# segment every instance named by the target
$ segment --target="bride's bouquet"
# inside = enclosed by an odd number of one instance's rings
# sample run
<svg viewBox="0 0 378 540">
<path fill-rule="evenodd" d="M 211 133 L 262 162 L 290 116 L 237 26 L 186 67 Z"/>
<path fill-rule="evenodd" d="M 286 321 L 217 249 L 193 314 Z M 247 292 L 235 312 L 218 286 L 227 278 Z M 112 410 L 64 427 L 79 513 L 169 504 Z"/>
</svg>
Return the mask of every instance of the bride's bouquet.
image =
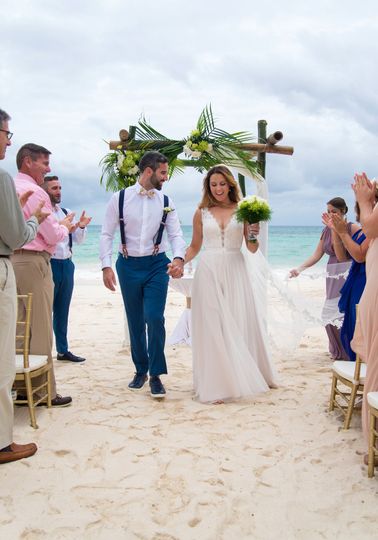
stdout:
<svg viewBox="0 0 378 540">
<path fill-rule="evenodd" d="M 246 197 L 239 202 L 235 214 L 236 218 L 238 222 L 246 222 L 250 224 L 257 223 L 263 221 L 267 221 L 271 219 L 272 212 L 268 202 L 264 199 L 255 195 Z M 248 241 L 252 242 L 256 242 L 257 240 L 254 234 L 249 234 Z"/>
</svg>

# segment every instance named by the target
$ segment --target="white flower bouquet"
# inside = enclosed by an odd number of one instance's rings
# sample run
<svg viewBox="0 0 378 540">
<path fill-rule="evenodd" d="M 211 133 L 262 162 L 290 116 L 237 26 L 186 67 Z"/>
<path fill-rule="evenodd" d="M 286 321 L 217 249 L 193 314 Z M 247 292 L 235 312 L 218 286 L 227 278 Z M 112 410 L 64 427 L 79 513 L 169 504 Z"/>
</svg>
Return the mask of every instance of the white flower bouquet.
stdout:
<svg viewBox="0 0 378 540">
<path fill-rule="evenodd" d="M 246 197 L 238 203 L 237 209 L 235 213 L 236 219 L 239 222 L 246 222 L 250 224 L 258 223 L 262 221 L 267 221 L 271 219 L 272 211 L 267 201 L 264 199 L 255 195 Z M 248 241 L 252 242 L 256 242 L 257 240 L 254 234 L 250 234 L 248 237 Z"/>
</svg>

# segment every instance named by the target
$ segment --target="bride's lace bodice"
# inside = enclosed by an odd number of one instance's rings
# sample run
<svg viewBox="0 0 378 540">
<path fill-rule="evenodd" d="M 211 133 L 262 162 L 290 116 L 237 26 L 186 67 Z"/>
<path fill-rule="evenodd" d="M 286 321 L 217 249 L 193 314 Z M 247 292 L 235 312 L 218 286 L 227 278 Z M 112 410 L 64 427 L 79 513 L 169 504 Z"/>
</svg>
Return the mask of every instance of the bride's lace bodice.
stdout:
<svg viewBox="0 0 378 540">
<path fill-rule="evenodd" d="M 240 250 L 243 239 L 243 224 L 236 221 L 235 215 L 232 216 L 229 222 L 224 229 L 221 228 L 218 222 L 212 214 L 210 210 L 206 208 L 201 210 L 202 214 L 203 236 L 203 246 L 205 250 L 222 249 L 222 248 L 234 250 L 236 249 Z"/>
</svg>

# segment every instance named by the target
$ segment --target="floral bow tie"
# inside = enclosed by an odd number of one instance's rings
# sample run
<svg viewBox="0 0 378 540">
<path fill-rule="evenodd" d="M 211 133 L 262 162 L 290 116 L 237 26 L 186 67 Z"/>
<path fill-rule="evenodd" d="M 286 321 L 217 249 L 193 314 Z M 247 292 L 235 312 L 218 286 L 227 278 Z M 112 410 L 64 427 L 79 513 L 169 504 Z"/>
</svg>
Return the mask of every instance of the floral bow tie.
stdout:
<svg viewBox="0 0 378 540">
<path fill-rule="evenodd" d="M 155 191 L 153 190 L 147 190 L 143 188 L 142 187 L 139 193 L 139 194 L 143 196 L 148 196 L 146 197 L 150 198 L 154 197 L 155 193 Z"/>
</svg>

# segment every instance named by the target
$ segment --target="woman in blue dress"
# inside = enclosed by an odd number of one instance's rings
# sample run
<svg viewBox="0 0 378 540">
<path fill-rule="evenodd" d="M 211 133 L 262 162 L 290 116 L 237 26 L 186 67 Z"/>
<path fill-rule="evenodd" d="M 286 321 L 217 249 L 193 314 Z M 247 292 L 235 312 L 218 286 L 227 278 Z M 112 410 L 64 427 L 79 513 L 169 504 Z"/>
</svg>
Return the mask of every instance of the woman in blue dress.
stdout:
<svg viewBox="0 0 378 540">
<path fill-rule="evenodd" d="M 348 230 L 345 222 L 336 215 L 333 215 L 331 226 L 336 233 L 339 241 L 341 242 L 352 258 L 352 263 L 346 280 L 340 291 L 339 307 L 339 311 L 344 314 L 343 323 L 340 332 L 341 342 L 351 361 L 355 361 L 356 356 L 350 345 L 354 332 L 356 321 L 356 306 L 359 302 L 366 284 L 365 260 L 367 250 L 369 246 L 369 241 L 360 227 L 351 235 Z M 357 221 L 359 222 L 359 207 L 357 202 L 355 208 Z"/>
</svg>

